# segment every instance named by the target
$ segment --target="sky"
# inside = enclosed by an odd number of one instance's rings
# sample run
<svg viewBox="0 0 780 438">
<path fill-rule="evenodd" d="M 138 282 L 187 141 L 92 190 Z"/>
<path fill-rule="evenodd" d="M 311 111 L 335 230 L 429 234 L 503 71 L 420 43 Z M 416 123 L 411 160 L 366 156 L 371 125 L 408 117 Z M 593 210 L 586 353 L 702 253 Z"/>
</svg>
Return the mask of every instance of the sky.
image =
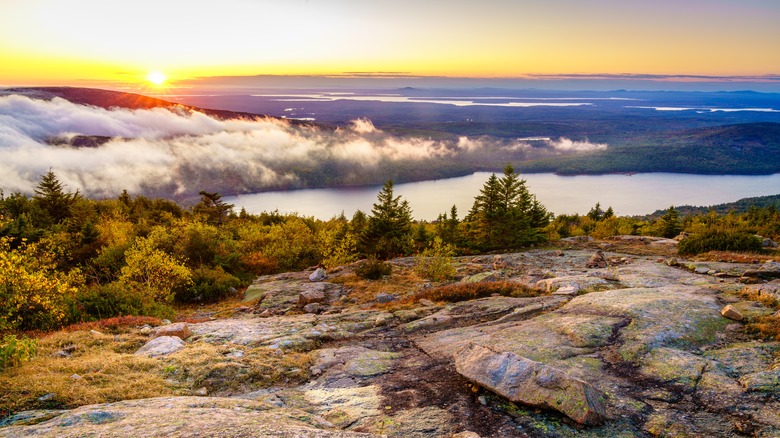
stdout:
<svg viewBox="0 0 780 438">
<path fill-rule="evenodd" d="M 498 78 L 553 79 L 560 77 L 600 77 L 604 75 L 656 75 L 662 80 L 691 81 L 690 76 L 736 77 L 756 81 L 777 81 L 780 69 L 780 1 L 774 0 L 399 0 L 387 2 L 374 0 L 69 0 L 0 0 L 0 85 L 142 85 L 152 70 L 165 73 L 169 84 L 213 76 L 294 75 L 393 75 Z"/>
</svg>

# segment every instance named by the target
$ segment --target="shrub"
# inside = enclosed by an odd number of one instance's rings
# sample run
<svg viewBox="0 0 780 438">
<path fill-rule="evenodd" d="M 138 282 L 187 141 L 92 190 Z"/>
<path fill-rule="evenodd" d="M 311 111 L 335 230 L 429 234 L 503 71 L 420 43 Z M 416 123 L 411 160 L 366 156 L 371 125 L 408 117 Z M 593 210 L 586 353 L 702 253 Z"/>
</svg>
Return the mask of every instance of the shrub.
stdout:
<svg viewBox="0 0 780 438">
<path fill-rule="evenodd" d="M 0 370 L 21 364 L 21 363 L 34 357 L 37 351 L 37 340 L 26 338 L 18 338 L 14 335 L 10 334 L 4 335 L 0 344 Z"/>
<path fill-rule="evenodd" d="M 215 302 L 225 298 L 236 292 L 235 288 L 239 286 L 241 281 L 233 275 L 227 273 L 220 267 L 212 268 L 202 267 L 192 271 L 193 286 L 176 294 L 176 300 L 182 302 Z"/>
<path fill-rule="evenodd" d="M 101 320 L 107 318 L 130 315 L 139 316 L 147 316 L 171 319 L 175 314 L 174 310 L 166 304 L 156 302 L 148 298 L 143 288 L 131 285 L 112 283 L 111 284 L 90 286 L 77 291 L 68 301 L 68 322 L 74 323 Z"/>
<path fill-rule="evenodd" d="M 416 295 L 417 299 L 426 299 L 437 301 L 457 302 L 470 300 L 487 297 L 497 294 L 504 296 L 523 297 L 530 297 L 539 295 L 541 292 L 530 289 L 520 284 L 506 281 L 501 281 L 497 282 L 467 283 L 460 283 L 424 290 Z"/>
<path fill-rule="evenodd" d="M 316 236 L 302 218 L 294 217 L 279 225 L 272 225 L 269 230 L 266 244 L 263 250 L 263 254 L 276 261 L 282 270 L 296 270 L 317 264 L 321 258 L 318 249 Z"/>
<path fill-rule="evenodd" d="M 241 256 L 240 261 L 243 269 L 255 275 L 264 275 L 273 273 L 279 271 L 279 265 L 276 259 L 267 256 L 258 250 Z"/>
<path fill-rule="evenodd" d="M 190 270 L 174 257 L 156 248 L 151 240 L 145 238 L 137 240 L 125 254 L 127 265 L 121 269 L 120 281 L 130 287 L 142 286 L 138 289 L 148 292 L 149 298 L 162 303 L 171 303 L 176 293 L 189 287 L 192 283 Z"/>
<path fill-rule="evenodd" d="M 369 257 L 366 261 L 360 264 L 355 271 L 356 275 L 364 279 L 373 280 L 378 280 L 385 276 L 391 275 L 392 271 L 392 267 L 389 263 L 381 261 L 374 257 Z"/>
<path fill-rule="evenodd" d="M 727 231 L 708 231 L 703 233 L 691 235 L 680 241 L 678 245 L 678 254 L 683 255 L 694 255 L 710 251 L 758 252 L 762 251 L 762 242 L 757 236 L 743 232 Z"/>
<path fill-rule="evenodd" d="M 3 237 L 0 241 L 0 330 L 22 330 L 55 328 L 65 316 L 63 298 L 71 294 L 76 290 L 70 283 L 72 279 L 56 271 L 53 252 L 37 244 L 27 245 L 23 243 L 15 250 L 10 250 L 10 240 Z"/>
<path fill-rule="evenodd" d="M 419 275 L 435 281 L 442 281 L 455 277 L 456 271 L 452 261 L 454 250 L 452 246 L 443 242 L 441 238 L 437 236 L 429 247 L 424 250 L 421 254 L 415 257 L 415 266 L 414 271 Z"/>
</svg>

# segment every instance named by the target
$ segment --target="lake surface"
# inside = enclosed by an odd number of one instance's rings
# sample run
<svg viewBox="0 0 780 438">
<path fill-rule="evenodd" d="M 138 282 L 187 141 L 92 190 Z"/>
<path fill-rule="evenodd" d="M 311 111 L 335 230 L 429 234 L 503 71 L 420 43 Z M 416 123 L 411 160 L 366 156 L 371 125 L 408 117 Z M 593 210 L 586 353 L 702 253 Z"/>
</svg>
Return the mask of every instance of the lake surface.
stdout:
<svg viewBox="0 0 780 438">
<path fill-rule="evenodd" d="M 642 173 L 630 175 L 598 175 L 560 176 L 552 174 L 523 174 L 528 189 L 554 214 L 584 214 L 599 201 L 605 211 L 610 205 L 618 215 L 643 215 L 674 205 L 706 206 L 735 201 L 742 198 L 778 194 L 780 190 L 780 174 L 763 176 L 723 175 L 701 175 L 662 173 Z M 235 204 L 237 212 L 243 207 L 252 214 L 278 209 L 282 213 L 294 213 L 326 220 L 343 212 L 350 218 L 358 208 L 368 214 L 382 186 L 371 187 L 307 189 L 242 195 L 223 198 L 226 202 Z M 453 204 L 457 206 L 461 220 L 465 216 L 490 173 L 480 172 L 463 177 L 401 184 L 395 185 L 395 193 L 408 200 L 416 219 L 433 220 L 441 213 L 448 212 Z"/>
</svg>

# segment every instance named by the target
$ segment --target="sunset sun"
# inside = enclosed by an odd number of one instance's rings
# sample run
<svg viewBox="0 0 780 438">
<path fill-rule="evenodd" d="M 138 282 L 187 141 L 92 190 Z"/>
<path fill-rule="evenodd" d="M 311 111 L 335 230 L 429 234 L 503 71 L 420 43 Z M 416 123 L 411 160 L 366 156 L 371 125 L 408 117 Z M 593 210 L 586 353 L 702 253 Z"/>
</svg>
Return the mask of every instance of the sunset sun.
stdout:
<svg viewBox="0 0 780 438">
<path fill-rule="evenodd" d="M 167 76 L 163 73 L 159 71 L 152 71 L 147 75 L 146 79 L 153 84 L 157 86 L 160 86 L 164 84 L 167 79 Z"/>
</svg>

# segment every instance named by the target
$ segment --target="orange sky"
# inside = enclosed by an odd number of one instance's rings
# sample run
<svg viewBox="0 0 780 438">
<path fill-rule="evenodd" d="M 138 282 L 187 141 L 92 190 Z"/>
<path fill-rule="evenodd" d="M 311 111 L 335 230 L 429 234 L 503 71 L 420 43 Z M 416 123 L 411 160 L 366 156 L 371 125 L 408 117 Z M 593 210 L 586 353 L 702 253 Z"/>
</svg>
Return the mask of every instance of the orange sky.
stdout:
<svg viewBox="0 0 780 438">
<path fill-rule="evenodd" d="M 340 74 L 344 72 L 400 72 L 418 75 L 490 77 L 520 77 L 531 74 L 625 74 L 761 75 L 780 74 L 780 1 L 772 0 L 587 0 L 485 0 L 481 1 L 441 0 L 397 0 L 390 2 L 359 0 L 251 0 L 191 1 L 0 0 L 0 85 L 142 83 L 151 69 L 165 72 L 172 81 L 214 75 L 301 74 Z"/>
</svg>

